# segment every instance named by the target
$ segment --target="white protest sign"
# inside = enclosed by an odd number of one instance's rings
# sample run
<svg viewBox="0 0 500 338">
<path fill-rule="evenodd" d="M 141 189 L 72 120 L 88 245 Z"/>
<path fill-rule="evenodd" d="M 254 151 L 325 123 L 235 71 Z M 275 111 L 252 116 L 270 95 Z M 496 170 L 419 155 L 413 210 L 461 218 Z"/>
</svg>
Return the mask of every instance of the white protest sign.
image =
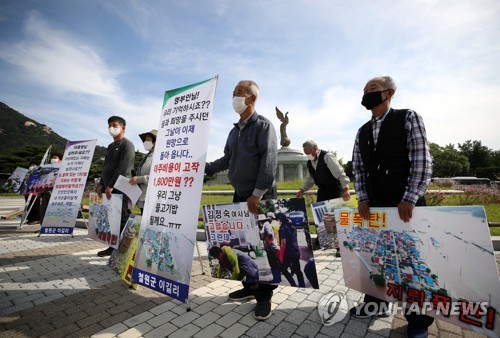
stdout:
<svg viewBox="0 0 500 338">
<path fill-rule="evenodd" d="M 188 297 L 190 279 L 203 181 L 210 124 L 217 81 L 217 77 L 177 89 L 166 91 L 159 126 L 141 225 L 140 238 L 135 259 L 135 265 L 132 278 L 134 282 L 185 302 Z"/>
<path fill-rule="evenodd" d="M 40 234 L 72 234 L 80 206 L 81 200 L 88 176 L 90 166 L 97 140 L 86 140 L 82 141 L 69 141 L 65 150 L 54 185 L 42 225 Z"/>
</svg>

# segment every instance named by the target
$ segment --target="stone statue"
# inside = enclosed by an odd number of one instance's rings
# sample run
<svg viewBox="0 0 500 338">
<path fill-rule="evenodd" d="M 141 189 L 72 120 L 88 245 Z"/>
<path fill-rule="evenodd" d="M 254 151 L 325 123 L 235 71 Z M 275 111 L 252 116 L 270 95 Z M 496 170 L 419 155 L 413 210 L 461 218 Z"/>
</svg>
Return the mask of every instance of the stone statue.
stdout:
<svg viewBox="0 0 500 338">
<path fill-rule="evenodd" d="M 284 115 L 276 106 L 276 114 L 279 120 L 282 122 L 280 126 L 280 145 L 283 147 L 287 147 L 289 146 L 291 142 L 287 135 L 286 130 L 286 125 L 288 124 L 289 120 L 287 111 Z"/>
</svg>

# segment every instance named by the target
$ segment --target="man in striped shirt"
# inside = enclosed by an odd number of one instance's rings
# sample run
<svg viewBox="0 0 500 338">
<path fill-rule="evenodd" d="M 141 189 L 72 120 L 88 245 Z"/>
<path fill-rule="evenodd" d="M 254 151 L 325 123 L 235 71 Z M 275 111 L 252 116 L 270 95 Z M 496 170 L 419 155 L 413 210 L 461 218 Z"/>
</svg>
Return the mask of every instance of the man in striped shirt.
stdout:
<svg viewBox="0 0 500 338">
<path fill-rule="evenodd" d="M 358 211 L 364 219 L 368 220 L 370 216 L 370 207 L 397 207 L 399 216 L 405 223 L 411 219 L 414 206 L 425 206 L 425 194 L 432 175 L 432 162 L 424 124 L 422 118 L 415 111 L 408 109 L 399 110 L 391 108 L 391 100 L 396 90 L 396 85 L 393 79 L 387 76 L 370 79 L 364 89 L 364 93 L 361 104 L 372 113 L 372 118 L 358 130 L 353 151 L 353 169 L 355 177 L 354 183 L 358 201 Z M 365 294 L 364 302 L 350 310 L 351 315 L 360 318 L 366 318 L 376 316 L 382 317 L 391 315 L 388 304 L 382 300 Z M 408 337 L 428 337 L 428 327 L 434 322 L 432 317 L 413 313 L 405 316 L 408 321 Z M 373 306 L 375 302 L 379 311 L 373 312 Z"/>
</svg>

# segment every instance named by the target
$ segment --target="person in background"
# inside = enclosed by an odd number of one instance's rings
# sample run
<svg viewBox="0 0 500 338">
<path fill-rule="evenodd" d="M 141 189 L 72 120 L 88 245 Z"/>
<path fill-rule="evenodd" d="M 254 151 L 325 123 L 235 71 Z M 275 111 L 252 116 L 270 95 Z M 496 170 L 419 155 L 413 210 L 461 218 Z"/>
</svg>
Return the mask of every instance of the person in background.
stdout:
<svg viewBox="0 0 500 338">
<path fill-rule="evenodd" d="M 139 165 L 136 170 L 136 176 L 134 176 L 130 179 L 129 183 L 133 185 L 139 184 L 137 185 L 142 189 L 142 193 L 138 200 L 136 204 L 141 209 L 141 216 L 143 212 L 145 200 L 149 179 L 149 175 L 151 168 L 152 164 L 155 145 L 157 134 L 157 130 L 154 129 L 149 132 L 142 133 L 139 136 L 143 142 L 144 149 L 148 152 L 144 157 Z"/>
<path fill-rule="evenodd" d="M 415 206 L 426 206 L 425 195 L 432 176 L 432 160 L 423 120 L 415 111 L 408 109 L 399 110 L 391 108 L 391 102 L 396 90 L 396 85 L 393 79 L 388 76 L 371 78 L 364 87 L 364 93 L 361 103 L 367 110 L 371 110 L 371 119 L 358 130 L 353 150 L 353 169 L 355 177 L 355 188 L 358 201 L 358 211 L 365 220 L 370 220 L 370 207 L 397 207 L 399 216 L 404 222 L 409 222 L 412 216 L 412 212 Z M 364 302 L 350 309 L 350 314 L 357 318 L 382 317 L 391 315 L 386 302 L 370 295 L 365 295 Z M 408 322 L 407 333 L 409 337 L 420 338 L 428 337 L 428 328 L 433 322 L 434 318 L 424 315 L 418 315 L 413 312 L 405 315 Z M 378 312 L 373 311 L 373 304 L 378 304 Z"/>
<path fill-rule="evenodd" d="M 309 174 L 306 179 L 301 189 L 297 192 L 296 197 L 303 197 L 304 193 L 310 189 L 315 183 L 318 187 L 317 196 L 317 202 L 324 201 L 341 197 L 344 201 L 348 201 L 350 197 L 349 189 L 348 185 L 350 181 L 343 168 L 335 157 L 333 153 L 319 149 L 317 143 L 311 139 L 303 143 L 303 150 L 308 158 L 307 166 Z M 336 257 L 340 257 L 340 249 L 336 241 Z"/>
<path fill-rule="evenodd" d="M 40 193 L 41 206 L 40 207 L 40 221 L 43 225 L 43 220 L 50 200 L 51 192 L 52 191 L 45 191 L 47 192 Z M 55 165 L 59 165 L 62 161 L 62 154 L 58 153 L 53 153 L 51 157 L 50 164 Z"/>
<path fill-rule="evenodd" d="M 348 185 L 350 181 L 343 168 L 335 157 L 333 153 L 319 149 L 317 143 L 311 139 L 303 143 L 303 150 L 308 159 L 307 166 L 309 174 L 301 188 L 295 196 L 299 198 L 315 184 L 318 186 L 317 199 L 318 202 L 342 197 L 344 201 L 348 201 L 350 197 Z"/>
<path fill-rule="evenodd" d="M 113 139 L 112 143 L 108 145 L 107 151 L 101 175 L 101 179 L 98 185 L 97 190 L 98 197 L 101 198 L 103 193 L 105 194 L 107 199 L 111 199 L 112 194 L 123 194 L 122 205 L 120 232 L 123 231 L 125 225 L 130 215 L 129 200 L 127 196 L 120 191 L 113 188 L 116 181 L 120 175 L 130 178 L 134 164 L 135 156 L 135 149 L 133 143 L 125 137 L 126 122 L 122 117 L 116 116 L 111 116 L 108 120 L 108 132 Z M 106 249 L 97 253 L 98 257 L 110 256 L 114 249 L 111 246 Z"/>
<path fill-rule="evenodd" d="M 233 109 L 239 115 L 239 120 L 230 131 L 224 149 L 224 156 L 212 162 L 206 164 L 205 173 L 209 175 L 228 169 L 228 177 L 235 190 L 233 197 L 233 203 L 246 202 L 251 213 L 256 214 L 259 202 L 263 199 L 276 199 L 276 186 L 275 179 L 277 168 L 277 139 L 274 127 L 268 119 L 255 111 L 255 104 L 259 94 L 259 86 L 253 81 L 245 80 L 238 83 L 233 92 Z M 254 311 L 254 317 L 258 320 L 265 320 L 271 316 L 271 301 L 273 290 L 278 286 L 261 283 L 252 283 L 244 282 L 242 289 L 229 294 L 229 299 L 239 301 L 254 298 L 258 301 Z"/>
</svg>

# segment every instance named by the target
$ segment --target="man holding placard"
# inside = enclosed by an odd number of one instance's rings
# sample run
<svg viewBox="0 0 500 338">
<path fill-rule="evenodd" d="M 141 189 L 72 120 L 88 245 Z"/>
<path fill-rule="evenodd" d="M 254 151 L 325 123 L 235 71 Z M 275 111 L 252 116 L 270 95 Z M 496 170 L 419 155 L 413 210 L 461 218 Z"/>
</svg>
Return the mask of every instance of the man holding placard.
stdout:
<svg viewBox="0 0 500 338">
<path fill-rule="evenodd" d="M 121 192 L 113 188 L 116 181 L 120 175 L 131 178 L 131 172 L 134 166 L 135 150 L 133 143 L 124 137 L 125 132 L 126 122 L 123 118 L 117 116 L 111 116 L 108 120 L 108 131 L 111 137 L 113 137 L 113 142 L 108 147 L 101 175 L 101 179 L 97 188 L 97 193 L 100 199 L 105 192 L 107 199 L 111 199 L 111 194 L 121 194 Z M 120 232 L 122 231 L 131 213 L 128 204 L 128 198 L 123 194 L 121 217 Z M 98 256 L 102 257 L 106 256 L 110 256 L 113 251 L 113 247 L 109 247 L 105 250 L 98 252 Z"/>
<path fill-rule="evenodd" d="M 259 94 L 259 87 L 254 81 L 240 81 L 233 91 L 233 108 L 240 118 L 230 132 L 224 150 L 224 156 L 217 160 L 206 164 L 205 173 L 211 175 L 228 169 L 228 177 L 235 190 L 232 202 L 247 202 L 249 211 L 257 215 L 257 206 L 261 200 L 276 199 L 276 191 L 275 178 L 277 167 L 277 141 L 275 129 L 269 120 L 255 111 L 255 103 Z M 243 282 L 243 289 L 230 293 L 229 299 L 239 301 L 253 298 L 257 300 L 254 316 L 259 320 L 265 320 L 271 316 L 271 298 L 276 285 Z"/>
<path fill-rule="evenodd" d="M 397 207 L 399 216 L 405 223 L 410 221 L 414 206 L 425 206 L 425 194 L 432 175 L 432 162 L 424 124 L 422 118 L 415 111 L 408 109 L 392 109 L 390 104 L 396 90 L 396 84 L 390 76 L 374 77 L 368 81 L 364 88 L 364 93 L 361 104 L 372 113 L 372 118 L 358 130 L 353 151 L 353 169 L 355 176 L 355 188 L 358 200 L 358 211 L 365 221 L 370 219 L 370 207 Z M 365 294 L 364 302 L 349 310 L 352 316 L 360 318 L 367 318 L 375 316 L 384 317 L 391 314 L 387 306 L 379 306 L 385 301 Z M 412 313 L 404 315 L 408 321 L 408 336 L 422 338 L 428 336 L 428 327 L 434 322 L 432 317 Z M 374 303 L 378 304 L 379 311 L 375 313 L 369 309 Z"/>
</svg>

